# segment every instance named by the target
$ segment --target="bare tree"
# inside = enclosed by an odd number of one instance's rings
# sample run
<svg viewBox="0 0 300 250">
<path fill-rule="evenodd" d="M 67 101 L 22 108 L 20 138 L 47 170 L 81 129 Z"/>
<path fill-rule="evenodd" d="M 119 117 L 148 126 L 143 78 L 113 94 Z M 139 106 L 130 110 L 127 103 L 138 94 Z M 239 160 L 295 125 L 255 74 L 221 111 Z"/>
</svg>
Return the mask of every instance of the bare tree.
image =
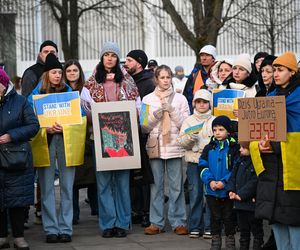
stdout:
<svg viewBox="0 0 300 250">
<path fill-rule="evenodd" d="M 118 0 L 92 0 L 88 1 L 82 0 L 64 0 L 60 1 L 54 0 L 41 0 L 41 4 L 47 4 L 50 8 L 53 15 L 55 19 L 59 24 L 62 46 L 63 51 L 65 60 L 73 58 L 78 60 L 78 43 L 79 33 L 78 35 L 80 17 L 87 11 L 95 11 L 102 15 L 106 9 L 116 9 L 122 7 L 124 1 Z"/>
<path fill-rule="evenodd" d="M 264 1 L 257 1 L 247 8 L 243 15 L 236 17 L 235 23 L 233 21 L 228 29 L 232 34 L 234 38 L 239 40 L 240 45 L 249 49 L 251 49 L 254 54 L 258 51 L 265 51 L 274 54 L 279 51 L 283 51 L 288 49 L 292 50 L 296 50 L 296 33 L 297 35 L 296 26 L 296 21 L 300 13 L 297 11 L 296 0 L 266 0 Z M 238 2 L 235 7 L 239 8 Z"/>
</svg>

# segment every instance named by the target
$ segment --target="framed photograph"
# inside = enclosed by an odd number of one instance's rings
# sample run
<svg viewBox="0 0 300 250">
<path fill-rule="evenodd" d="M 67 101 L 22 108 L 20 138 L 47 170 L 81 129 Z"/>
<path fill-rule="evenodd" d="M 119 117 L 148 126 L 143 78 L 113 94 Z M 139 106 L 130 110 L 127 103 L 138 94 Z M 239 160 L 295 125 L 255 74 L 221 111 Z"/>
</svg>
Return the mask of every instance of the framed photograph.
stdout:
<svg viewBox="0 0 300 250">
<path fill-rule="evenodd" d="M 130 169 L 136 169 L 141 167 L 139 138 L 138 135 L 138 122 L 135 101 L 119 101 L 117 102 L 112 102 L 92 103 L 92 116 L 96 158 L 96 170 L 99 171 L 115 170 Z"/>
</svg>

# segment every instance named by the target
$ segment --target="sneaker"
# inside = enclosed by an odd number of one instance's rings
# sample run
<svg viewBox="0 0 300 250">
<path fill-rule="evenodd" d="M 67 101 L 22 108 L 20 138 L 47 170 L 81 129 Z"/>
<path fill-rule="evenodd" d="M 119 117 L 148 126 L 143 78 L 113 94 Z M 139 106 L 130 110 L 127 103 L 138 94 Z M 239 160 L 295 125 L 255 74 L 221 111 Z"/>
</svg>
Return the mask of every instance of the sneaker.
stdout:
<svg viewBox="0 0 300 250">
<path fill-rule="evenodd" d="M 205 231 L 203 235 L 203 238 L 206 239 L 212 239 L 212 236 L 210 231 Z"/>
<path fill-rule="evenodd" d="M 177 226 L 174 231 L 177 235 L 187 235 L 188 233 L 188 231 L 187 227 L 186 227 L 182 225 L 178 226 Z"/>
<path fill-rule="evenodd" d="M 200 236 L 200 232 L 198 231 L 191 231 L 189 234 L 189 238 L 199 238 Z"/>
<path fill-rule="evenodd" d="M 147 227 L 144 229 L 144 233 L 147 235 L 153 235 L 158 234 L 164 232 L 163 230 L 158 227 L 154 225 L 149 225 L 151 226 Z"/>
<path fill-rule="evenodd" d="M 0 237 L 0 249 L 10 248 L 10 246 L 9 241 L 7 237 Z"/>
<path fill-rule="evenodd" d="M 14 248 L 16 248 L 18 250 L 28 250 L 30 249 L 28 244 L 25 240 L 24 237 L 17 237 L 19 238 L 14 238 Z"/>
</svg>

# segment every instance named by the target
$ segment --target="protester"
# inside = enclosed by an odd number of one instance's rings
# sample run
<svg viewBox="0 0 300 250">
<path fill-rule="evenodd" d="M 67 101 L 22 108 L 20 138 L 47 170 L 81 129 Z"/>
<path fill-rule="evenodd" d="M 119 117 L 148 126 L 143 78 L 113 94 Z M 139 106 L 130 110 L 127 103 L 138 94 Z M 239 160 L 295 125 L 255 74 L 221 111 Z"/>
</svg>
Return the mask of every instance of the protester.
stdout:
<svg viewBox="0 0 300 250">
<path fill-rule="evenodd" d="M 95 70 L 93 75 L 87 81 L 81 95 L 85 108 L 88 113 L 88 118 L 90 115 L 92 102 L 108 102 L 132 100 L 139 101 L 138 89 L 132 78 L 120 64 L 120 47 L 114 42 L 105 42 L 100 53 L 100 61 Z M 96 174 L 98 195 L 99 215 L 99 226 L 102 231 L 102 237 L 106 238 L 117 237 L 126 237 L 131 223 L 131 215 L 130 192 L 129 186 L 130 170 L 112 170 L 108 171 L 97 171 Z"/>
<path fill-rule="evenodd" d="M 150 133 L 149 137 L 155 138 L 156 142 L 159 147 L 159 155 L 155 156 L 158 157 L 150 160 L 151 167 L 154 178 L 154 182 L 151 186 L 150 219 L 151 225 L 145 228 L 145 234 L 151 235 L 160 233 L 164 231 L 165 222 L 164 209 L 164 182 L 165 170 L 167 175 L 169 183 L 169 203 L 168 218 L 172 228 L 177 235 L 187 235 L 186 220 L 186 213 L 183 188 L 182 162 L 183 150 L 176 142 L 176 138 L 178 137 L 180 128 L 184 119 L 189 115 L 189 110 L 187 102 L 184 96 L 174 92 L 171 84 L 172 72 L 170 68 L 165 65 L 160 65 L 155 72 L 155 77 L 156 87 L 154 91 L 143 98 L 143 106 L 148 105 L 149 111 L 147 117 L 148 123 L 142 123 L 142 127 L 146 132 Z"/>
<path fill-rule="evenodd" d="M 141 152 L 141 169 L 137 169 L 131 170 L 131 179 L 130 183 L 132 211 L 132 224 L 140 224 L 144 227 L 150 226 L 149 218 L 150 196 L 150 184 L 153 183 L 153 176 L 152 174 L 148 156 L 146 150 L 146 145 L 148 134 L 142 133 L 139 125 L 140 154 Z M 134 80 L 137 86 L 141 99 L 146 95 L 154 91 L 155 87 L 154 82 L 154 76 L 153 72 L 145 70 L 147 64 L 148 58 L 146 54 L 143 50 L 132 50 L 127 54 L 125 63 L 124 67 Z"/>
<path fill-rule="evenodd" d="M 257 184 L 257 177 L 255 173 L 253 165 L 251 160 L 249 148 L 249 142 L 240 142 L 240 156 L 237 161 L 233 168 L 231 176 L 228 183 L 229 198 L 234 201 L 234 209 L 236 210 L 240 235 L 240 250 L 249 250 L 251 235 L 252 232 L 254 238 L 253 243 L 253 250 L 261 250 L 263 242 L 263 238 L 264 234 L 263 229 L 263 224 L 261 219 L 256 219 L 254 211 L 255 209 L 255 204 Z"/>
<path fill-rule="evenodd" d="M 188 164 L 187 169 L 187 173 L 189 196 L 189 212 L 188 225 L 189 237 L 193 238 L 197 238 L 204 234 L 204 230 L 207 231 L 204 224 L 204 215 L 203 188 L 203 184 L 200 178 L 200 169 L 198 165 L 199 159 L 205 145 L 209 143 L 210 139 L 213 134 L 212 129 L 212 122 L 215 117 L 211 114 L 212 95 L 208 90 L 200 89 L 195 93 L 193 101 L 194 113 L 185 120 L 184 121 L 181 128 L 179 137 L 177 139 L 178 143 L 185 149 L 185 159 Z"/>
<path fill-rule="evenodd" d="M 220 250 L 222 243 L 221 232 L 224 223 L 226 239 L 225 237 L 225 250 L 235 250 L 235 227 L 232 218 L 232 214 L 233 202 L 229 199 L 227 191 L 227 184 L 231 174 L 232 168 L 238 156 L 239 145 L 236 142 L 234 138 L 230 136 L 231 130 L 231 120 L 226 116 L 219 116 L 213 120 L 212 124 L 213 136 L 210 143 L 204 148 L 199 160 L 199 164 L 201 172 L 200 176 L 205 185 L 207 202 L 211 212 L 211 231 L 212 235 L 211 250 Z"/>
<path fill-rule="evenodd" d="M 300 211 L 300 191 L 299 170 L 300 155 L 299 148 L 300 114 L 300 81 L 299 74 L 296 73 L 298 69 L 295 54 L 289 51 L 277 57 L 273 62 L 274 76 L 276 87 L 274 91 L 269 94 L 269 96 L 285 96 L 286 103 L 287 131 L 287 141 L 277 142 L 270 142 L 268 136 L 258 142 L 252 142 L 250 146 L 252 160 L 258 177 L 257 197 L 255 215 L 258 218 L 269 220 L 272 225 L 276 241 L 277 249 L 281 250 L 286 249 L 294 250 L 299 249 L 300 241 L 300 219 L 299 215 Z"/>
<path fill-rule="evenodd" d="M 175 73 L 172 79 L 172 84 L 175 92 L 182 94 L 186 84 L 187 78 L 184 73 L 184 68 L 181 66 L 179 65 L 174 68 Z"/>
<path fill-rule="evenodd" d="M 193 97 L 195 92 L 201 88 L 206 88 L 206 82 L 209 76 L 208 73 L 210 68 L 216 60 L 217 52 L 215 47 L 211 45 L 206 45 L 201 49 L 199 53 L 200 59 L 200 64 L 195 66 L 188 78 L 183 93 L 183 95 L 187 98 L 191 113 L 193 110 L 192 103 Z"/>
<path fill-rule="evenodd" d="M 76 168 L 75 172 L 75 176 L 73 188 L 73 225 L 78 224 L 80 212 L 79 201 L 79 190 L 83 188 L 87 188 L 87 195 L 89 203 L 91 210 L 91 215 L 98 215 L 97 187 L 96 184 L 95 170 L 93 164 L 92 153 L 92 149 L 91 145 L 93 142 L 89 139 L 91 127 L 87 127 L 87 133 L 85 147 L 84 167 Z M 64 64 L 63 73 L 66 83 L 71 87 L 73 91 L 77 91 L 81 92 L 85 82 L 84 74 L 81 66 L 77 59 L 70 59 Z"/>
<path fill-rule="evenodd" d="M 150 60 L 149 61 L 147 66 L 147 70 L 153 72 L 153 74 L 158 66 L 158 64 L 156 60 L 152 59 Z"/>
<path fill-rule="evenodd" d="M 20 94 L 20 96 L 22 91 L 21 88 L 21 84 L 22 78 L 18 76 L 14 76 L 12 79 L 12 81 L 14 85 L 15 91 L 16 89 L 17 94 Z"/>
<path fill-rule="evenodd" d="M 32 143 L 33 151 L 34 164 L 37 168 L 41 190 L 43 228 L 46 234 L 46 243 L 68 242 L 72 241 L 72 231 L 73 208 L 72 193 L 75 174 L 75 166 L 79 166 L 83 164 L 83 160 L 86 125 L 86 120 L 84 117 L 82 124 L 76 125 L 62 125 L 56 122 L 52 127 L 42 128 L 39 133 L 34 139 Z M 27 99 L 32 103 L 33 101 L 33 96 L 39 94 L 45 94 L 71 92 L 73 89 L 63 82 L 63 69 L 61 64 L 53 53 L 49 53 L 46 58 L 43 75 L 40 82 Z M 58 215 L 56 212 L 56 206 L 54 181 L 56 165 L 58 166 L 59 172 L 61 196 L 60 197 L 60 211 Z"/>
<path fill-rule="evenodd" d="M 253 66 L 254 64 L 253 70 L 256 76 L 258 77 L 259 75 L 260 70 L 262 61 L 269 55 L 267 52 L 258 52 L 254 57 Z"/>
<path fill-rule="evenodd" d="M 24 237 L 24 211 L 25 207 L 34 204 L 34 172 L 32 162 L 32 155 L 28 141 L 38 132 L 39 124 L 32 109 L 24 97 L 17 94 L 5 71 L 0 68 L 0 115 L 1 119 L 0 134 L 0 148 L 8 146 L 11 141 L 16 146 L 26 142 L 27 149 L 31 152 L 26 160 L 27 164 L 16 170 L 5 169 L 0 162 L 0 221 L 0 249 L 10 247 L 8 236 L 8 217 L 10 220 L 10 224 L 14 241 L 15 248 L 25 250 L 29 250 L 29 246 Z"/>
</svg>

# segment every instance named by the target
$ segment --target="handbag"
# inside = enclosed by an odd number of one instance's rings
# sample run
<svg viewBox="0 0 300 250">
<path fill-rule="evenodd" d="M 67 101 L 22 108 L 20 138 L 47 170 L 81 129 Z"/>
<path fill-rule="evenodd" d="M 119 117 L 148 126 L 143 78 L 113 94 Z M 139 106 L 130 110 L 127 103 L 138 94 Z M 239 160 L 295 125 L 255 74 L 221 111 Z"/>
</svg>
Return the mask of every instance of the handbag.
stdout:
<svg viewBox="0 0 300 250">
<path fill-rule="evenodd" d="M 160 158 L 160 152 L 159 139 L 159 135 L 156 137 L 150 137 L 150 135 L 149 134 L 147 141 L 146 147 L 147 153 L 149 157 L 149 159 L 153 159 Z"/>
<path fill-rule="evenodd" d="M 28 142 L 24 142 L 20 143 L 11 143 L 1 144 L 0 147 L 0 168 L 3 168 L 7 170 L 11 170 L 15 171 L 20 170 L 24 170 L 30 166 L 30 156 L 31 150 L 30 146 Z"/>
</svg>

